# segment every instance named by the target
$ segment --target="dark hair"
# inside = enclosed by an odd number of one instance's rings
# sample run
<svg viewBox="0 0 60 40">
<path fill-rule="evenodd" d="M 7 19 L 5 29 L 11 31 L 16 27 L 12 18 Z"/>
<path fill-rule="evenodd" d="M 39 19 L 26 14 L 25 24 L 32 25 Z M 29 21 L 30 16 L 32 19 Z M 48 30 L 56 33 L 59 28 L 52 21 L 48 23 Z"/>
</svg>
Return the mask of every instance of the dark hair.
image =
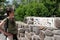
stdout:
<svg viewBox="0 0 60 40">
<path fill-rule="evenodd" d="M 13 8 L 7 8 L 6 11 L 8 17 L 9 15 L 13 10 L 14 12 Z"/>
</svg>

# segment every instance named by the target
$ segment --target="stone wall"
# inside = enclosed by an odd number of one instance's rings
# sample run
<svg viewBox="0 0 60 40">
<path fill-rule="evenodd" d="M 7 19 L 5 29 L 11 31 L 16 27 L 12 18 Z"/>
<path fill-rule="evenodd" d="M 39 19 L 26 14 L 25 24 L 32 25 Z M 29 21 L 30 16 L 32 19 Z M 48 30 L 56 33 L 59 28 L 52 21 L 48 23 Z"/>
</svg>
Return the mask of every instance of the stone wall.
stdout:
<svg viewBox="0 0 60 40">
<path fill-rule="evenodd" d="M 41 27 L 33 26 L 28 26 L 28 28 L 22 28 L 22 33 L 20 28 L 19 32 L 20 31 L 18 35 L 20 35 L 19 38 L 19 40 L 60 40 L 60 24 L 59 26 L 60 22 L 60 19 L 55 19 L 55 28 L 51 27 L 47 27 L 39 26 Z M 32 27 L 32 31 L 31 29 Z M 31 27 L 31 28 L 30 29 L 30 27 Z M 25 31 L 25 32 L 24 33 L 24 31 Z"/>
</svg>

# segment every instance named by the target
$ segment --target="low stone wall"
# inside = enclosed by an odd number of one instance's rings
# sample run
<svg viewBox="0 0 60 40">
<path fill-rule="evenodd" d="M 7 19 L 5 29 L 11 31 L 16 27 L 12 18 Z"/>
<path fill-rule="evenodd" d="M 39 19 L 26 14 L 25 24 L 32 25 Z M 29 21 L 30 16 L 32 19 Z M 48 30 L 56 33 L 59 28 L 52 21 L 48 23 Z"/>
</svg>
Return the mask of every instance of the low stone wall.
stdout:
<svg viewBox="0 0 60 40">
<path fill-rule="evenodd" d="M 23 40 L 20 38 L 23 38 L 25 40 L 60 40 L 60 29 L 54 28 L 50 29 L 52 28 L 48 28 L 44 30 L 39 30 L 37 33 L 37 34 L 34 32 L 30 32 L 26 31 L 18 34 L 21 35 L 19 36 L 19 40 Z M 25 29 L 21 30 L 24 31 L 24 30 Z M 23 37 L 23 35 L 24 35 L 24 36 Z"/>
<path fill-rule="evenodd" d="M 55 26 L 57 26 L 55 28 L 51 27 L 42 27 L 44 26 L 40 27 L 40 30 L 39 27 L 36 27 L 34 26 L 30 28 L 30 26 L 27 27 L 29 28 L 22 28 L 22 32 L 21 29 L 18 31 L 19 35 L 18 33 L 19 39 L 20 40 L 60 40 L 60 24 L 59 26 L 60 22 L 60 18 L 59 20 L 55 20 L 56 24 Z M 20 33 L 20 31 L 21 31 L 21 32 Z M 25 32 L 24 33 L 24 31 L 25 31 Z M 25 36 L 22 36 L 23 35 Z"/>
</svg>

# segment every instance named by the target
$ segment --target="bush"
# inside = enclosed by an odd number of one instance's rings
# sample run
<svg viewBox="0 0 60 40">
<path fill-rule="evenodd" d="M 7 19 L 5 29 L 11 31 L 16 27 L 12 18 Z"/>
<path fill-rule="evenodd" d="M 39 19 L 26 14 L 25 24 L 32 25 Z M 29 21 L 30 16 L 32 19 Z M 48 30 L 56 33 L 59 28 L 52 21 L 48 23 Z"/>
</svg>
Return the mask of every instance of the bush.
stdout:
<svg viewBox="0 0 60 40">
<path fill-rule="evenodd" d="M 19 8 L 16 9 L 15 13 L 16 17 L 15 15 L 16 20 L 19 20 L 23 21 L 24 17 L 31 16 L 38 16 L 41 17 L 39 16 L 44 17 L 51 16 L 51 14 L 49 14 L 49 12 L 47 8 L 45 7 L 43 3 L 39 3 L 35 2 L 37 3 L 33 2 L 25 5 L 20 5 Z"/>
</svg>

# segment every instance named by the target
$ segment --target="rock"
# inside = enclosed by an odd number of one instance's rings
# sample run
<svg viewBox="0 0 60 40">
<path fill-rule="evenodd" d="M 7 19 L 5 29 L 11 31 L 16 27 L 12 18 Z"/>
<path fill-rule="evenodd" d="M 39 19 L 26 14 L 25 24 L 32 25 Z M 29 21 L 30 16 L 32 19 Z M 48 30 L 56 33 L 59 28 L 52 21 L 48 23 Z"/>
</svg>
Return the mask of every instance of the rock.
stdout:
<svg viewBox="0 0 60 40">
<path fill-rule="evenodd" d="M 25 37 L 25 34 L 24 33 L 20 33 L 20 37 Z"/>
<path fill-rule="evenodd" d="M 31 38 L 31 33 L 25 32 L 25 36 L 29 39 Z"/>
<path fill-rule="evenodd" d="M 56 18 L 55 21 L 55 27 L 59 28 L 60 30 L 60 19 Z"/>
<path fill-rule="evenodd" d="M 41 30 L 40 29 L 40 34 L 39 35 L 41 39 L 39 40 L 44 40 L 45 35 L 43 31 Z"/>
<path fill-rule="evenodd" d="M 55 30 L 52 32 L 56 35 L 60 35 L 60 30 Z"/>
<path fill-rule="evenodd" d="M 54 35 L 54 40 L 60 40 L 60 35 Z"/>
<path fill-rule="evenodd" d="M 40 31 L 41 30 L 45 29 L 45 26 L 39 26 Z"/>
<path fill-rule="evenodd" d="M 36 30 L 35 33 L 37 35 L 39 35 L 40 31 L 41 30 Z"/>
<path fill-rule="evenodd" d="M 47 27 L 47 29 L 52 31 L 56 28 L 49 27 Z"/>
<path fill-rule="evenodd" d="M 30 30 L 28 28 L 24 29 L 29 33 L 30 33 Z"/>
<path fill-rule="evenodd" d="M 40 29 L 39 28 L 35 26 L 34 28 L 33 26 L 33 32 L 37 35 L 39 35 L 40 31 Z"/>
<path fill-rule="evenodd" d="M 18 40 L 30 40 L 28 38 L 24 37 L 20 37 L 20 39 Z"/>
<path fill-rule="evenodd" d="M 53 32 L 51 30 L 47 29 L 45 31 L 45 36 L 44 40 L 53 40 Z"/>
<path fill-rule="evenodd" d="M 21 28 L 19 31 L 19 33 L 25 33 L 25 29 Z"/>
<path fill-rule="evenodd" d="M 32 38 L 32 40 L 40 40 L 40 37 L 37 35 L 33 35 Z"/>
<path fill-rule="evenodd" d="M 44 40 L 54 40 L 54 38 L 52 37 L 46 36 Z"/>
<path fill-rule="evenodd" d="M 52 31 L 47 29 L 46 31 L 45 29 L 45 35 L 48 36 L 53 36 L 53 32 Z"/>
</svg>

